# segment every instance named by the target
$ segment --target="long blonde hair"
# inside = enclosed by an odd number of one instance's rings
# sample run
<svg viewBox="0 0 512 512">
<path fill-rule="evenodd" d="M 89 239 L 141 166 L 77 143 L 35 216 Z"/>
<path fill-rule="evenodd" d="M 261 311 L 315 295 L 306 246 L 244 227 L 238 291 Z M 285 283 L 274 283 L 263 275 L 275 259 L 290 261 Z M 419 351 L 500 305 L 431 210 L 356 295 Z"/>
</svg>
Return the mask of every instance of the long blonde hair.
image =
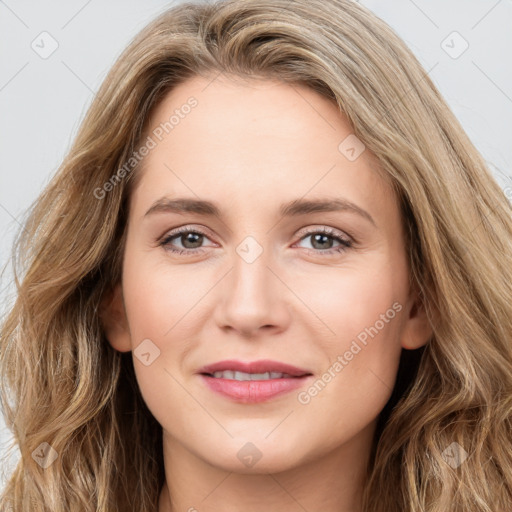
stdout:
<svg viewBox="0 0 512 512">
<path fill-rule="evenodd" d="M 100 318 L 100 301 L 120 278 L 129 196 L 138 175 L 136 166 L 98 199 L 98 191 L 121 169 L 139 146 L 149 114 L 168 91 L 191 76 L 222 73 L 248 77 L 257 76 L 306 85 L 335 103 L 351 123 L 355 134 L 377 158 L 398 195 L 406 233 L 411 280 L 418 286 L 434 330 L 407 382 L 403 383 L 375 438 L 364 495 L 364 512 L 489 512 L 512 510 L 512 208 L 480 155 L 416 58 L 388 25 L 352 0 L 230 0 L 209 4 L 187 3 L 171 8 L 148 25 L 124 51 L 101 86 L 61 167 L 33 206 L 16 243 L 13 256 L 17 298 L 2 324 L 1 335 L 1 397 L 6 421 L 22 454 L 0 498 L 0 510 L 24 511 L 155 511 L 164 480 L 161 429 L 140 396 L 130 353 L 115 352 L 106 341 Z M 46 469 L 36 462 L 38 452 L 48 453 L 49 446 L 58 456 Z M 459 464 L 450 464 L 456 450 L 468 457 Z"/>
</svg>

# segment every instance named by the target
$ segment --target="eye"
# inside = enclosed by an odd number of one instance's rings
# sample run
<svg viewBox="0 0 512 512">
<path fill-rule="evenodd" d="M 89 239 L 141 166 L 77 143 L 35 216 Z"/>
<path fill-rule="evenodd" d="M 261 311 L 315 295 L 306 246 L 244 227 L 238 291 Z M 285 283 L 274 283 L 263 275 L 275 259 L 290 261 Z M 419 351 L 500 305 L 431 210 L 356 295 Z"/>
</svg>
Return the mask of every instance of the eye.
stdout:
<svg viewBox="0 0 512 512">
<path fill-rule="evenodd" d="M 353 242 L 350 238 L 339 235 L 337 233 L 334 229 L 325 226 L 323 227 L 308 231 L 301 239 L 301 241 L 310 238 L 313 249 L 306 248 L 307 250 L 316 254 L 320 253 L 323 255 L 331 255 L 335 253 L 340 253 L 352 247 Z M 335 241 L 340 244 L 336 247 L 332 247 L 332 242 Z"/>
<path fill-rule="evenodd" d="M 180 254 L 186 253 L 191 254 L 202 252 L 203 248 L 201 246 L 204 240 L 208 239 L 206 234 L 199 230 L 184 226 L 173 231 L 165 236 L 159 243 L 164 249 L 173 253 Z M 181 248 L 173 248 L 173 239 L 177 239 L 181 245 Z"/>
<path fill-rule="evenodd" d="M 177 254 L 194 254 L 202 252 L 204 248 L 203 244 L 204 240 L 209 240 L 206 234 L 200 230 L 184 226 L 173 231 L 164 236 L 159 243 L 166 251 Z M 336 231 L 329 227 L 325 226 L 320 228 L 312 229 L 303 236 L 300 241 L 310 239 L 314 249 L 305 248 L 316 255 L 331 255 L 336 253 L 340 253 L 352 247 L 353 242 L 348 236 L 338 235 Z M 176 241 L 182 246 L 175 247 Z M 333 247 L 333 242 L 340 245 Z"/>
</svg>

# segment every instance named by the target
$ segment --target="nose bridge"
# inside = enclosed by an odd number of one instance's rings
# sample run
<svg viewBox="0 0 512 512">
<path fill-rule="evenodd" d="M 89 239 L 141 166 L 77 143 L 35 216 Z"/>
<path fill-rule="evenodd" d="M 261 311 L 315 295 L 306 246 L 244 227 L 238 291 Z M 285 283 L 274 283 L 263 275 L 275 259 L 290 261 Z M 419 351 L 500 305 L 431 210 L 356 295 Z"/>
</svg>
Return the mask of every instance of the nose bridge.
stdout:
<svg viewBox="0 0 512 512">
<path fill-rule="evenodd" d="M 232 282 L 231 287 L 231 295 L 237 297 L 243 301 L 260 302 L 261 307 L 262 301 L 266 301 L 270 299 L 269 291 L 272 286 L 270 282 L 273 276 L 268 267 L 271 263 L 269 256 L 271 253 L 270 247 L 262 245 L 268 240 L 263 240 L 261 235 L 257 238 L 252 235 L 248 235 L 235 247 L 235 251 L 233 257 L 233 269 L 231 277 Z"/>
<path fill-rule="evenodd" d="M 286 320 L 286 308 L 283 302 L 284 297 L 280 289 L 283 285 L 279 281 L 269 267 L 273 267 L 271 248 L 263 245 L 268 238 L 261 237 L 261 242 L 253 235 L 248 235 L 234 249 L 232 263 L 232 268 L 223 287 L 223 296 L 219 303 L 217 314 L 219 325 L 227 325 L 246 334 L 254 331 L 263 326 L 281 326 Z"/>
</svg>

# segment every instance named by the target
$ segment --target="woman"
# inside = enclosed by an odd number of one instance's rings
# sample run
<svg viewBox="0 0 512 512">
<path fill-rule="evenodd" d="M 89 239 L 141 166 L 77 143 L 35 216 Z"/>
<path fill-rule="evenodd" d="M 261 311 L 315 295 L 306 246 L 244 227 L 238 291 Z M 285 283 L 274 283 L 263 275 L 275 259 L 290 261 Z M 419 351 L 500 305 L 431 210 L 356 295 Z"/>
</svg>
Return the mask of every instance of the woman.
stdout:
<svg viewBox="0 0 512 512">
<path fill-rule="evenodd" d="M 3 408 L 22 455 L 2 496 L 2 510 L 145 511 L 305 510 L 385 512 L 509 510 L 512 503 L 512 269 L 512 221 L 510 204 L 459 124 L 414 56 L 387 25 L 353 1 L 234 0 L 212 4 L 184 4 L 168 10 L 142 31 L 121 56 L 102 85 L 61 168 L 35 205 L 16 246 L 20 267 L 17 301 L 2 327 Z"/>
</svg>

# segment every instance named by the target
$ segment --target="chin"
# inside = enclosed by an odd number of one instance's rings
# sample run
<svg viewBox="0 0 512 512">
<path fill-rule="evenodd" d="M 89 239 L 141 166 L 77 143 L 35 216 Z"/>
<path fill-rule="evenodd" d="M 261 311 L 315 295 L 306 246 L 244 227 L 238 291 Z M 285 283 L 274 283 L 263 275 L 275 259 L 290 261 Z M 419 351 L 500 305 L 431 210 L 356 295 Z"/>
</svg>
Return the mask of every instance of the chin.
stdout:
<svg viewBox="0 0 512 512">
<path fill-rule="evenodd" d="M 298 465 L 307 458 L 304 454 L 298 453 L 297 444 L 288 448 L 281 443 L 277 444 L 269 441 L 250 441 L 250 436 L 245 436 L 244 439 L 237 438 L 230 441 L 229 446 L 224 446 L 217 444 L 207 451 L 207 454 L 198 453 L 203 459 L 211 465 L 226 471 L 242 474 L 259 474 L 276 473 L 292 469 Z"/>
</svg>

